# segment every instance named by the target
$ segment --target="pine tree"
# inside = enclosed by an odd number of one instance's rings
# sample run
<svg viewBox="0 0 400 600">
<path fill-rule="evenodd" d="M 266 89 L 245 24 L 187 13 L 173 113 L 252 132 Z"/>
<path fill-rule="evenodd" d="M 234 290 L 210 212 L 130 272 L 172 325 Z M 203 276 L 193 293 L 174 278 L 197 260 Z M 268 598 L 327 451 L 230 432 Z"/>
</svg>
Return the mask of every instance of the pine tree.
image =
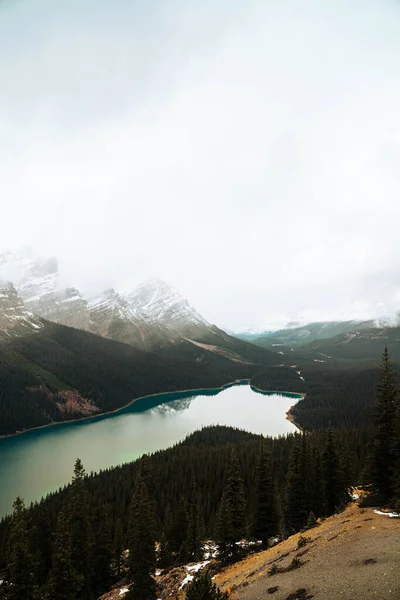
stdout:
<svg viewBox="0 0 400 600">
<path fill-rule="evenodd" d="M 376 406 L 374 418 L 375 428 L 375 436 L 370 459 L 370 474 L 373 494 L 380 503 L 387 503 L 395 496 L 397 463 L 396 448 L 396 441 L 398 433 L 396 429 L 396 413 L 398 409 L 398 392 L 388 351 L 386 346 L 382 359 L 380 379 L 376 389 L 378 402 Z"/>
<path fill-rule="evenodd" d="M 91 517 L 89 507 L 90 507 L 88 495 L 84 482 L 85 472 L 83 465 L 79 457 L 74 464 L 74 473 L 66 507 L 68 515 L 68 527 L 70 536 L 71 552 L 71 560 L 73 569 L 81 583 L 80 596 L 80 600 L 90 600 L 91 594 L 92 575 L 91 554 L 91 538 L 90 525 Z"/>
<path fill-rule="evenodd" d="M 346 490 L 345 478 L 343 473 L 339 456 L 335 441 L 331 430 L 329 430 L 327 436 L 324 449 L 322 455 L 322 474 L 324 485 L 324 494 L 326 505 L 326 515 L 332 515 L 340 505 L 349 500 L 348 494 Z"/>
<path fill-rule="evenodd" d="M 182 498 L 177 509 L 173 514 L 171 520 L 166 521 L 164 530 L 169 545 L 169 549 L 173 556 L 178 557 L 181 551 L 187 538 L 187 534 L 189 521 L 186 504 L 184 498 Z"/>
<path fill-rule="evenodd" d="M 227 480 L 224 490 L 220 506 L 218 522 L 218 542 L 220 557 L 224 560 L 230 559 L 237 560 L 239 553 L 239 547 L 236 542 L 240 541 L 245 534 L 246 529 L 245 524 L 245 512 L 246 504 L 244 492 L 244 486 L 239 461 L 235 449 L 232 448 Z"/>
<path fill-rule="evenodd" d="M 207 573 L 199 573 L 188 587 L 186 591 L 186 600 L 228 600 L 229 596 L 227 592 L 222 592 L 217 588 L 216 584 L 212 582 L 211 576 Z"/>
<path fill-rule="evenodd" d="M 5 581 L 2 587 L 6 589 L 6 596 L 8 600 L 35 600 L 37 589 L 37 583 L 34 576 L 34 559 L 30 547 L 30 533 L 28 529 L 27 516 L 27 511 L 25 507 L 24 501 L 18 496 L 13 505 L 14 510 L 11 523 L 10 546 L 10 553 Z"/>
<path fill-rule="evenodd" d="M 187 533 L 187 537 L 182 547 L 180 554 L 180 559 L 185 562 L 200 560 L 202 557 L 202 546 L 200 536 L 200 507 L 197 489 L 195 483 L 193 483 L 190 498 Z"/>
<path fill-rule="evenodd" d="M 301 446 L 297 438 L 293 444 L 290 459 L 289 467 L 286 478 L 283 523 L 283 534 L 289 535 L 302 529 L 307 521 L 308 513 L 304 485 L 301 474 L 302 457 L 301 450 Z"/>
<path fill-rule="evenodd" d="M 123 533 L 122 528 L 121 521 L 122 520 L 118 519 L 115 527 L 113 549 L 113 554 L 115 569 L 115 574 L 118 580 L 121 576 L 122 568 L 122 554 L 124 549 L 123 546 Z"/>
<path fill-rule="evenodd" d="M 92 538 L 92 546 L 91 550 L 92 560 L 92 576 L 91 589 L 96 598 L 109 589 L 112 580 L 111 565 L 113 550 L 110 519 L 104 507 L 100 506 L 96 510 L 93 517 L 91 526 Z"/>
<path fill-rule="evenodd" d="M 277 534 L 279 526 L 279 515 L 277 503 L 277 495 L 274 481 L 271 470 L 271 457 L 265 450 L 263 442 L 260 449 L 256 471 L 256 503 L 254 519 L 252 529 L 252 535 L 258 540 L 262 540 L 262 547 L 267 547 L 269 538 Z"/>
<path fill-rule="evenodd" d="M 69 527 L 69 520 L 64 510 L 61 510 L 58 516 L 55 541 L 53 550 L 52 565 L 48 580 L 46 597 L 50 600 L 80 600 L 79 594 L 83 584 L 82 577 L 77 574 L 73 566 L 71 556 L 71 539 Z"/>
<path fill-rule="evenodd" d="M 156 596 L 155 589 L 156 589 L 155 582 L 152 575 L 156 565 L 155 542 L 155 532 L 153 506 L 146 486 L 139 473 L 136 483 L 132 501 L 130 515 L 128 534 L 128 541 L 129 555 L 128 562 L 129 576 L 132 581 L 131 587 L 126 596 L 126 600 L 155 600 Z"/>
</svg>

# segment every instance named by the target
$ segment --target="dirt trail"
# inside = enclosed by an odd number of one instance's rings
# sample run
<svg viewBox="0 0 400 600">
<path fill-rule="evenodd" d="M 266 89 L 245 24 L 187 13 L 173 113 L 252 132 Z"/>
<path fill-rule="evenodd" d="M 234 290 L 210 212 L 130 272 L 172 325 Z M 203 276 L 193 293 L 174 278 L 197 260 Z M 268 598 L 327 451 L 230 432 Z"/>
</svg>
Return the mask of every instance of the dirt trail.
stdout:
<svg viewBox="0 0 400 600">
<path fill-rule="evenodd" d="M 301 534 L 296 534 L 273 548 L 250 557 L 218 574 L 215 581 L 222 590 L 231 589 L 231 600 L 259 600 L 269 598 L 276 600 L 307 600 L 312 598 L 324 600 L 400 600 L 400 518 L 392 518 L 374 513 L 372 508 L 360 509 L 356 504 L 352 504 L 342 513 L 329 518 L 320 525 L 301 535 L 311 538 L 304 547 L 297 549 L 298 540 Z M 301 562 L 301 566 L 293 570 L 269 576 L 268 571 L 274 562 L 283 569 L 288 567 L 292 560 L 297 557 Z"/>
</svg>

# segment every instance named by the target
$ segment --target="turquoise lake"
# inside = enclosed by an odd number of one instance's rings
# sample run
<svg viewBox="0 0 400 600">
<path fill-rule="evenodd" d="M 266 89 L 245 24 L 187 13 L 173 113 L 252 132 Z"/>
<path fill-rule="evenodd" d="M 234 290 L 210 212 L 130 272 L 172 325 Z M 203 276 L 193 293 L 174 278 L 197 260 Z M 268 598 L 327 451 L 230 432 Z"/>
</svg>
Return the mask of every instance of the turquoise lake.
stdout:
<svg viewBox="0 0 400 600">
<path fill-rule="evenodd" d="M 247 383 L 216 390 L 201 390 L 158 395 L 141 399 L 113 414 L 29 431 L 21 435 L 0 439 L 0 517 L 11 511 L 13 502 L 17 495 L 23 497 L 26 503 L 36 500 L 70 481 L 74 462 L 77 457 L 81 458 L 87 472 L 97 471 L 133 460 L 143 454 L 169 447 L 203 426 L 216 424 L 234 426 L 254 432 L 272 436 L 294 432 L 296 427 L 286 419 L 286 412 L 299 398 L 292 395 L 265 394 L 253 391 Z"/>
</svg>

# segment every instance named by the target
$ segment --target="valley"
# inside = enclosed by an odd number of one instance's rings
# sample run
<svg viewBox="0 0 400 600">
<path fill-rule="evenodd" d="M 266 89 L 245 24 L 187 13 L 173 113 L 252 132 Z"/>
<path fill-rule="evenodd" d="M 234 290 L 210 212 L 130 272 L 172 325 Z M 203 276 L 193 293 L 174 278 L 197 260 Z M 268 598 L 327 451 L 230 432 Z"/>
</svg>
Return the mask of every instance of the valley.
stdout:
<svg viewBox="0 0 400 600">
<path fill-rule="evenodd" d="M 167 448 L 179 442 L 188 435 L 203 427 L 220 423 L 266 435 L 282 435 L 296 430 L 293 424 L 286 420 L 286 413 L 295 401 L 295 397 L 272 394 L 264 395 L 253 391 L 245 381 L 243 384 L 214 389 L 204 389 L 146 396 L 112 414 L 36 429 L 8 439 L 0 439 L 0 486 L 2 490 L 0 501 L 0 518 L 11 511 L 13 501 L 18 495 L 25 498 L 27 502 L 36 501 L 68 483 L 70 479 L 71 465 L 78 456 L 83 460 L 88 471 L 96 472 L 132 461 L 144 454 Z"/>
<path fill-rule="evenodd" d="M 22 496 L 30 507 L 22 511 L 40 534 L 41 571 L 37 576 L 45 587 L 52 576 L 50 555 L 54 550 L 53 535 L 76 485 L 76 468 L 81 471 L 79 487 L 83 505 L 90 507 L 89 527 L 95 536 L 120 535 L 119 558 L 123 570 L 117 575 L 110 542 L 106 542 L 107 569 L 94 565 L 100 581 L 91 584 L 99 593 L 117 583 L 127 568 L 123 547 L 132 547 L 129 510 L 139 480 L 138 473 L 144 473 L 154 502 L 154 532 L 173 548 L 165 557 L 166 565 L 182 570 L 179 561 L 200 555 L 199 538 L 207 535 L 219 540 L 224 499 L 223 486 L 238 480 L 243 513 L 236 535 L 256 535 L 253 519 L 258 509 L 255 485 L 259 477 L 258 462 L 265 444 L 270 454 L 268 485 L 274 510 L 274 530 L 283 537 L 302 528 L 313 513 L 323 519 L 349 498 L 347 489 L 363 478 L 373 435 L 375 388 L 381 372 L 380 358 L 386 347 L 390 353 L 393 382 L 400 384 L 400 328 L 383 323 L 354 321 L 313 323 L 255 336 L 228 333 L 203 318 L 177 290 L 158 279 L 149 280 L 124 293 L 109 288 L 96 297 L 87 297 L 75 287 L 60 287 L 57 260 L 0 255 L 0 266 L 17 260 L 19 277 L 0 282 L 0 485 L 3 491 L 0 502 L 0 571 L 6 567 L 15 516 L 10 519 L 13 501 Z M 243 584 L 217 579 L 233 593 Z M 115 588 L 123 596 L 129 592 L 129 581 Z M 250 599 L 259 586 L 243 586 Z M 226 546 L 234 556 L 236 543 L 228 538 Z M 96 525 L 99 514 L 108 514 L 101 526 Z M 220 545 L 219 555 L 223 562 L 228 556 Z M 68 484 L 75 460 L 75 473 L 72 484 Z M 241 471 L 229 476 L 233 465 Z M 228 457 L 237 452 L 240 462 Z M 180 534 L 178 523 L 187 523 Z M 145 474 L 149 463 L 153 475 Z M 79 466 L 81 459 L 89 476 Z M 109 533 L 102 530 L 109 523 Z"/>
</svg>

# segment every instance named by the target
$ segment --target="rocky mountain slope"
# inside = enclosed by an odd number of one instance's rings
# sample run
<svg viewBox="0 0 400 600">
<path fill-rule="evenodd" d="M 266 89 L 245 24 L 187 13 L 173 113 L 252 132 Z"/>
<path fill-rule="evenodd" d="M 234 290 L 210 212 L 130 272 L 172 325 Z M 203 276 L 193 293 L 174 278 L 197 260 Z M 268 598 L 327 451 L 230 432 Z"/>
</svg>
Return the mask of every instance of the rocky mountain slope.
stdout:
<svg viewBox="0 0 400 600">
<path fill-rule="evenodd" d="M 327 519 L 316 528 L 292 536 L 283 542 L 266 551 L 253 555 L 225 570 L 216 577 L 217 585 L 224 590 L 230 590 L 232 600 L 256 600 L 269 597 L 279 600 L 306 600 L 311 599 L 336 600 L 341 597 L 346 600 L 369 599 L 389 600 L 400 597 L 399 559 L 400 519 L 379 514 L 373 508 L 361 509 L 352 503 L 345 511 Z M 306 539 L 305 545 L 299 548 L 299 540 L 301 536 Z M 272 565 L 277 565 L 278 571 L 270 576 Z M 295 568 L 290 568 L 293 560 L 297 560 Z"/>
<path fill-rule="evenodd" d="M 0 281 L 0 340 L 6 340 L 16 336 L 20 336 L 40 330 L 43 326 L 42 321 L 27 310 L 22 300 L 19 296 L 13 284 Z"/>
<path fill-rule="evenodd" d="M 234 338 L 205 320 L 175 288 L 158 279 L 146 281 L 130 291 L 122 293 L 110 288 L 95 297 L 87 297 L 75 287 L 62 288 L 58 265 L 56 258 L 37 258 L 27 251 L 20 254 L 4 253 L 0 255 L 0 276 L 6 277 L 13 282 L 27 309 L 38 316 L 57 323 L 85 330 L 107 338 L 123 342 L 144 350 L 196 361 L 203 360 L 205 354 L 216 353 L 234 362 L 277 362 L 273 355 Z"/>
</svg>

